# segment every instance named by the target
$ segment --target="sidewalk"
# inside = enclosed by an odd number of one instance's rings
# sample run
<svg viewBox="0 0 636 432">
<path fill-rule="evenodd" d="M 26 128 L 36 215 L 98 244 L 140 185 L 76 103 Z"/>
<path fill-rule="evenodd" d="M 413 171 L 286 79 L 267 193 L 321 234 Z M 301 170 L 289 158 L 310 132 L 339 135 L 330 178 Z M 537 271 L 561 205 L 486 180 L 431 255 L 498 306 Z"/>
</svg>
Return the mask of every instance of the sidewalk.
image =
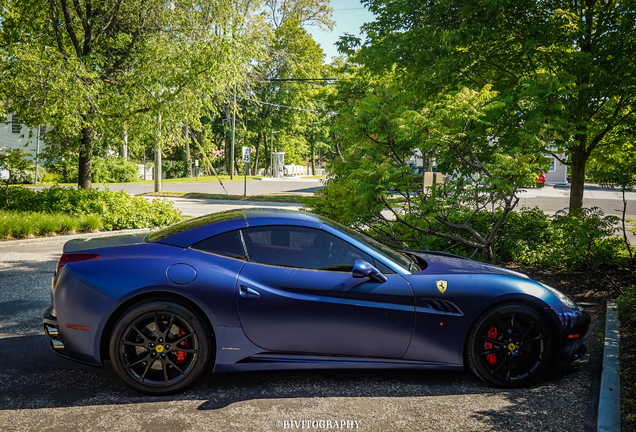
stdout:
<svg viewBox="0 0 636 432">
<path fill-rule="evenodd" d="M 529 188 L 523 189 L 519 196 L 523 198 L 567 198 L 569 201 L 570 191 L 570 185 L 548 185 L 541 188 Z M 591 199 L 622 200 L 622 191 L 618 188 L 601 187 L 597 184 L 589 183 L 585 183 L 584 200 Z M 626 200 L 631 201 L 636 200 L 636 192 L 626 192 Z"/>
</svg>

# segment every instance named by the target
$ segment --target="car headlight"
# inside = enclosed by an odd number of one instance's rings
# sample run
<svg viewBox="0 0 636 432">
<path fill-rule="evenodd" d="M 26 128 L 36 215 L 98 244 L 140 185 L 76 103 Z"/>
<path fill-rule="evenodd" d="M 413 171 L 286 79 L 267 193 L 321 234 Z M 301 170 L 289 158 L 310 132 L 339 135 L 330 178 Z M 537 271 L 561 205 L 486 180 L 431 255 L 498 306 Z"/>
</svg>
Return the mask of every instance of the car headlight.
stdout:
<svg viewBox="0 0 636 432">
<path fill-rule="evenodd" d="M 565 305 L 573 309 L 580 309 L 578 305 L 564 294 L 556 289 L 546 284 L 542 283 L 540 284 L 543 286 L 551 292 Z"/>
</svg>

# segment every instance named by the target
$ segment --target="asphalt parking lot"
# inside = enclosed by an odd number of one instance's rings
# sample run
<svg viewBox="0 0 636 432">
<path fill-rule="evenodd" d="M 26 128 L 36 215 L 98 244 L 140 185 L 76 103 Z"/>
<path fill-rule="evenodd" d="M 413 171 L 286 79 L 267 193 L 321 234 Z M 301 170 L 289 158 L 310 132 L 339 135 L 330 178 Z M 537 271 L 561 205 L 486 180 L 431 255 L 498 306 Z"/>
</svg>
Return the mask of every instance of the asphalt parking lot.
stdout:
<svg viewBox="0 0 636 432">
<path fill-rule="evenodd" d="M 587 344 L 590 354 L 564 370 L 556 371 L 531 389 L 503 390 L 491 387 L 467 372 L 359 371 L 324 371 L 276 372 L 206 375 L 198 384 L 186 392 L 175 396 L 155 398 L 145 396 L 128 389 L 110 369 L 97 369 L 59 358 L 50 349 L 41 328 L 41 313 L 49 303 L 50 279 L 65 238 L 0 245 L 0 431 L 59 431 L 217 431 L 336 430 L 355 429 L 365 431 L 411 430 L 416 431 L 595 431 L 597 394 L 600 377 L 600 349 L 593 336 L 602 331 L 603 324 L 594 319 Z"/>
</svg>

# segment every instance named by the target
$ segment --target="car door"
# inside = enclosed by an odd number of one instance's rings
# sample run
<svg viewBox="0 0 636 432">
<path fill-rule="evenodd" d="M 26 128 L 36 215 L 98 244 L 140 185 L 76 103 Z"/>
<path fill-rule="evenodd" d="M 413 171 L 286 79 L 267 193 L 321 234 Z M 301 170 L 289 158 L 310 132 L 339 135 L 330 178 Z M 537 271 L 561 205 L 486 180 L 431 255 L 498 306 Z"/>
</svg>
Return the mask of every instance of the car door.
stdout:
<svg viewBox="0 0 636 432">
<path fill-rule="evenodd" d="M 267 226 L 243 229 L 242 233 L 249 260 L 238 275 L 236 299 L 240 320 L 246 335 L 253 343 L 267 350 L 294 353 L 307 353 L 402 359 L 408 347 L 414 326 L 414 303 L 412 289 L 403 277 L 397 274 L 385 274 L 388 280 L 383 283 L 353 278 L 351 271 L 355 259 L 363 259 L 385 270 L 389 269 L 374 261 L 372 257 L 344 241 L 320 229 L 291 226 Z"/>
</svg>

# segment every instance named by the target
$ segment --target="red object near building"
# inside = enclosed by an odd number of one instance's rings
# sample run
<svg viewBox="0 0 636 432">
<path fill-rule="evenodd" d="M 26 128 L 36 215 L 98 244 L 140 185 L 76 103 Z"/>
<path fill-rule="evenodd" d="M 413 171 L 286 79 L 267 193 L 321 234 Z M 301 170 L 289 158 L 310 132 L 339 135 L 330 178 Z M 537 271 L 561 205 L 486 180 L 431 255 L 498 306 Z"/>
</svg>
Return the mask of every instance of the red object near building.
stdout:
<svg viewBox="0 0 636 432">
<path fill-rule="evenodd" d="M 542 172 L 535 180 L 536 183 L 540 184 L 544 184 L 546 177 L 546 175 Z"/>
</svg>

